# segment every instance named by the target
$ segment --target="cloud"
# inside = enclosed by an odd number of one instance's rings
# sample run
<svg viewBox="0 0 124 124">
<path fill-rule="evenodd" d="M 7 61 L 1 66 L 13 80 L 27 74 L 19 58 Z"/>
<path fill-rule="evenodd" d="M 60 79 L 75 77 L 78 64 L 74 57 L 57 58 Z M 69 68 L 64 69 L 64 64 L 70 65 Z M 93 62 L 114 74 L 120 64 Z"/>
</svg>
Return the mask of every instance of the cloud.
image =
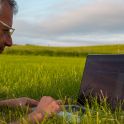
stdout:
<svg viewBox="0 0 124 124">
<path fill-rule="evenodd" d="M 91 1 L 81 5 L 77 4 L 75 8 L 71 6 L 71 9 L 66 9 L 58 13 L 50 13 L 52 14 L 43 20 L 39 20 L 42 18 L 40 17 L 34 22 L 30 22 L 26 20 L 15 19 L 15 27 L 17 27 L 17 32 L 15 35 L 16 39 L 18 37 L 23 37 L 23 41 L 28 39 L 26 38 L 33 39 L 32 42 L 35 40 L 39 41 L 39 40 L 43 41 L 43 40 L 47 43 L 53 43 L 51 42 L 57 43 L 57 42 L 61 44 L 66 42 L 66 44 L 70 43 L 75 44 L 76 41 L 78 45 L 79 44 L 92 44 L 107 43 L 112 43 L 116 41 L 120 41 L 122 44 L 124 39 L 123 33 L 124 35 L 124 13 L 123 15 L 124 9 L 124 1 L 122 0 L 93 0 L 91 3 Z M 55 4 L 56 8 L 61 5 L 64 5 L 65 8 L 68 7 L 64 2 L 61 4 Z M 121 34 L 117 36 L 114 35 L 117 34 Z M 70 3 L 71 5 L 71 0 Z"/>
<path fill-rule="evenodd" d="M 91 33 L 98 32 L 105 33 L 122 32 L 124 28 L 124 14 L 123 16 L 124 8 L 124 2 L 110 2 L 103 1 L 105 2 L 94 2 L 96 3 L 89 4 L 86 6 L 82 6 L 79 8 L 77 9 L 76 7 L 73 11 L 69 11 L 61 15 L 57 15 L 50 19 L 46 20 L 39 25 L 40 26 L 44 29 L 45 33 L 52 34 L 57 34 L 76 33 Z"/>
</svg>

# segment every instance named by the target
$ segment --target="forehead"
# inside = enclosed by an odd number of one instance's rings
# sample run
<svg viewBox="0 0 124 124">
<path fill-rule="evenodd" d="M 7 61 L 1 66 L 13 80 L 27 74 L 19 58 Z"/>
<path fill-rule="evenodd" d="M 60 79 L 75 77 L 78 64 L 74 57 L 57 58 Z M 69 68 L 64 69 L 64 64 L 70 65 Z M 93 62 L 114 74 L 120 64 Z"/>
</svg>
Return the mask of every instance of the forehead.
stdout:
<svg viewBox="0 0 124 124">
<path fill-rule="evenodd" d="M 13 13 L 12 9 L 7 1 L 5 0 L 2 4 L 1 9 L 0 20 L 7 24 L 11 27 L 12 25 L 13 17 Z"/>
</svg>

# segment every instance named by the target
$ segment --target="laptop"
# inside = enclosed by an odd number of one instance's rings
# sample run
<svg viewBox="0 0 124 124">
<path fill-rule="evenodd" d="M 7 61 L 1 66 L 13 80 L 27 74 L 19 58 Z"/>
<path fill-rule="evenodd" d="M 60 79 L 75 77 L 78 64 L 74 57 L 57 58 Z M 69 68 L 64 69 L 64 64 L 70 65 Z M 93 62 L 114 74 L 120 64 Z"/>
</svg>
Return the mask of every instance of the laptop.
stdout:
<svg viewBox="0 0 124 124">
<path fill-rule="evenodd" d="M 124 111 L 124 55 L 120 55 L 116 54 L 118 55 L 88 55 L 87 57 L 83 75 L 80 88 L 79 94 L 77 102 L 83 105 L 86 103 L 86 99 L 87 100 L 89 104 L 91 101 L 91 97 L 97 97 L 97 98 L 99 102 L 104 99 L 106 99 L 108 104 L 110 105 L 110 108 L 114 110 L 118 105 L 122 104 L 121 106 Z"/>
<path fill-rule="evenodd" d="M 124 55 L 87 55 L 85 66 L 82 78 L 80 87 L 77 101 L 77 105 L 64 105 L 64 107 L 66 111 L 66 115 L 67 115 L 69 119 L 72 115 L 72 113 L 80 110 L 84 113 L 86 110 L 84 106 L 87 100 L 90 104 L 91 101 L 91 98 L 88 96 L 97 97 L 98 99 L 98 101 L 100 101 L 102 97 L 107 98 L 107 102 L 109 103 L 111 108 L 114 109 L 116 108 L 118 101 L 119 103 L 121 102 L 123 103 L 124 99 Z M 65 113 L 64 111 L 62 111 L 58 113 L 59 116 L 63 116 Z M 123 104 L 122 105 L 122 109 L 124 109 L 124 104 Z M 71 114 L 69 110 L 71 107 Z M 78 117 L 77 119 L 79 119 Z"/>
<path fill-rule="evenodd" d="M 81 110 L 83 114 L 86 110 L 86 109 L 84 106 L 86 103 L 87 102 L 92 105 L 91 99 L 96 98 L 97 98 L 97 101 L 100 102 L 106 99 L 106 101 L 109 105 L 112 110 L 113 110 L 117 109 L 115 108 L 121 105 L 121 107 L 124 111 L 124 55 L 120 55 L 116 54 L 118 55 L 89 55 L 87 56 L 84 70 L 80 87 L 77 103 L 77 105 L 64 105 L 65 110 L 66 110 L 66 114 L 68 118 L 67 120 L 69 120 L 73 114 L 73 112 L 75 112 Z M 65 114 L 65 112 L 60 112 L 59 115 L 62 116 Z M 71 112 L 70 114 L 69 108 L 71 108 Z M 77 117 L 77 118 L 79 122 L 79 117 Z"/>
<path fill-rule="evenodd" d="M 86 103 L 87 102 L 92 105 L 91 99 L 96 98 L 97 98 L 97 101 L 100 102 L 105 99 L 106 99 L 107 102 L 112 110 L 115 110 L 118 105 L 124 110 L 124 55 L 88 55 L 86 59 L 85 67 L 84 70 L 80 87 L 77 103 L 77 105 L 65 105 L 66 112 L 62 112 L 58 113 L 58 115 L 66 117 L 66 120 L 70 122 L 71 122 L 74 117 L 76 118 L 77 122 L 80 122 L 81 119 L 80 116 L 76 116 L 72 113 L 81 110 L 83 114 L 86 110 L 86 109 L 84 106 Z M 71 108 L 71 112 L 70 113 L 69 108 Z"/>
</svg>

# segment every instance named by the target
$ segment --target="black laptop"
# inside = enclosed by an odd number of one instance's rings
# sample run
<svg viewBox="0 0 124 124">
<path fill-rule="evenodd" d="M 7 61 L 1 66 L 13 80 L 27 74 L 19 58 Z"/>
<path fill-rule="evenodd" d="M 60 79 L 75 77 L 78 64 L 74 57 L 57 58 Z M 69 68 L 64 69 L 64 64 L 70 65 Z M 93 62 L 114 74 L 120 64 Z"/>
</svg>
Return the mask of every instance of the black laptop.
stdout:
<svg viewBox="0 0 124 124">
<path fill-rule="evenodd" d="M 85 107 L 82 107 L 85 105 L 86 101 L 91 102 L 91 97 L 97 97 L 97 99 L 100 103 L 101 98 L 106 98 L 108 103 L 112 109 L 115 109 L 118 104 L 118 103 L 122 103 L 121 106 L 123 110 L 124 108 L 124 55 L 87 55 L 85 66 L 83 74 L 80 88 L 77 103 L 79 104 L 75 105 L 64 105 L 65 110 L 68 112 L 69 108 L 71 107 L 73 113 L 74 110 L 74 112 L 79 110 L 82 109 L 82 112 L 85 112 Z M 59 115 L 63 115 L 64 110 L 61 112 L 57 114 Z M 70 116 L 71 115 L 73 115 L 70 113 L 66 113 Z"/>
<path fill-rule="evenodd" d="M 72 122 L 73 119 L 71 118 L 75 118 L 76 122 L 79 123 L 81 122 L 81 116 L 75 115 L 75 112 L 79 112 L 84 113 L 86 110 L 87 109 L 83 106 L 87 103 L 86 102 L 88 102 L 88 104 L 92 106 L 92 99 L 95 98 L 99 104 L 99 102 L 101 103 L 105 98 L 107 103 L 110 106 L 111 110 L 115 110 L 118 106 L 122 108 L 124 111 L 124 55 L 87 55 L 85 66 L 83 74 L 80 88 L 77 103 L 77 105 L 64 105 L 64 107 L 66 111 L 62 111 L 58 113 L 58 115 L 63 117 L 67 120 L 66 121 Z"/>
<path fill-rule="evenodd" d="M 83 75 L 80 88 L 78 99 L 78 104 L 79 102 L 82 106 L 83 105 L 86 103 L 86 99 L 90 104 L 91 100 L 91 97 L 97 97 L 98 101 L 100 102 L 101 99 L 106 99 L 111 108 L 114 109 L 119 105 L 121 104 L 122 109 L 124 109 L 124 55 L 88 55 L 87 57 Z"/>
</svg>

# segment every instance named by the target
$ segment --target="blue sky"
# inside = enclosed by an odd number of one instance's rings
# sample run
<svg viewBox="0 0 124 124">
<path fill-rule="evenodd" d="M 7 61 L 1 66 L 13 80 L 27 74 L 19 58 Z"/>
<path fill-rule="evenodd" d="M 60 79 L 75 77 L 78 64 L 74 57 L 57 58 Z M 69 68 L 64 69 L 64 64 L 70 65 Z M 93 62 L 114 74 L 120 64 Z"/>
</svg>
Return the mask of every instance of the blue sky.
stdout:
<svg viewBox="0 0 124 124">
<path fill-rule="evenodd" d="M 124 1 L 122 0 L 34 0 L 16 0 L 18 4 L 19 8 L 19 10 L 18 14 L 14 16 L 14 20 L 13 27 L 17 28 L 16 29 L 15 32 L 13 36 L 13 40 L 15 44 L 29 44 L 56 46 L 79 46 L 86 45 L 84 46 L 90 45 L 113 44 L 118 44 L 116 43 L 123 44 L 124 42 L 124 13 L 123 15 L 124 9 Z"/>
</svg>

